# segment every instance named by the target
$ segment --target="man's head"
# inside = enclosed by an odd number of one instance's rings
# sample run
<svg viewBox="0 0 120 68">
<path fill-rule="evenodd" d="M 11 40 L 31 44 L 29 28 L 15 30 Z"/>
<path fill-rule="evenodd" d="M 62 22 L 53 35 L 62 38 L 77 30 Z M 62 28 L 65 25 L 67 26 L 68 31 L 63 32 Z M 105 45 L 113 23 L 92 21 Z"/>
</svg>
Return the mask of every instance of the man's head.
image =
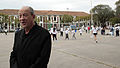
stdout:
<svg viewBox="0 0 120 68">
<path fill-rule="evenodd" d="M 34 24 L 34 19 L 35 17 L 33 8 L 32 8 L 28 6 L 25 6 L 21 8 L 18 13 L 20 22 L 22 27 L 26 29 L 27 27 L 27 29 L 31 28 Z"/>
</svg>

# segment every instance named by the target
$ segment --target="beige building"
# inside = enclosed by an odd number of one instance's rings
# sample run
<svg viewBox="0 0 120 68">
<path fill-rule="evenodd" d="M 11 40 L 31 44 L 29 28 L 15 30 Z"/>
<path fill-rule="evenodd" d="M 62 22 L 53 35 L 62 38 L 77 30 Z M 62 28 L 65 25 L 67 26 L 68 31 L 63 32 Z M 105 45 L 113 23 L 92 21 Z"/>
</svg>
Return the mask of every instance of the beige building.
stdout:
<svg viewBox="0 0 120 68">
<path fill-rule="evenodd" d="M 69 11 L 59 11 L 45 10 L 35 10 L 35 11 L 37 22 L 39 25 L 47 29 L 48 29 L 52 26 L 54 26 L 58 28 L 59 26 L 59 29 L 62 24 L 63 26 L 63 23 L 61 23 L 61 16 L 66 15 L 64 14 L 73 16 L 73 18 L 76 18 L 76 16 L 89 16 L 89 14 L 84 12 Z M 18 20 L 18 10 L 14 9 L 2 9 L 4 10 L 0 10 L 0 13 L 7 14 L 9 18 L 10 21 L 9 22 L 11 21 L 11 18 L 15 20 L 11 22 L 13 23 L 12 24 L 11 23 L 9 27 L 8 25 L 9 31 L 11 29 L 15 29 L 14 26 L 15 28 L 14 23 L 15 25 L 15 21 L 17 18 Z M 18 26 L 15 27 L 19 27 L 19 23 L 17 24 Z M 2 17 L 0 17 L 0 20 L 2 20 Z M 85 20 L 81 20 L 80 22 L 84 21 Z M 65 22 L 64 24 L 66 24 Z"/>
</svg>

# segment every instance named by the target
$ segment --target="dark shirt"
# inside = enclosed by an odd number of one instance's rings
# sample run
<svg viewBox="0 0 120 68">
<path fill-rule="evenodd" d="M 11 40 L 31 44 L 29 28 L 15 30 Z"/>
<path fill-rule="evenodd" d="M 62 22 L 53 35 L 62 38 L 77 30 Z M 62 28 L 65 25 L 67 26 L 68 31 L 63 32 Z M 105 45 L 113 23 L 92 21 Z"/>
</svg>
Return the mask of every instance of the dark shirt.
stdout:
<svg viewBox="0 0 120 68">
<path fill-rule="evenodd" d="M 47 68 L 47 63 L 48 65 L 51 49 L 51 38 L 49 32 L 45 29 L 41 27 L 36 24 L 37 25 L 34 25 L 28 34 L 25 34 L 25 30 L 23 29 L 17 32 L 15 35 L 14 45 L 13 50 L 11 53 L 10 60 L 10 68 Z"/>
</svg>

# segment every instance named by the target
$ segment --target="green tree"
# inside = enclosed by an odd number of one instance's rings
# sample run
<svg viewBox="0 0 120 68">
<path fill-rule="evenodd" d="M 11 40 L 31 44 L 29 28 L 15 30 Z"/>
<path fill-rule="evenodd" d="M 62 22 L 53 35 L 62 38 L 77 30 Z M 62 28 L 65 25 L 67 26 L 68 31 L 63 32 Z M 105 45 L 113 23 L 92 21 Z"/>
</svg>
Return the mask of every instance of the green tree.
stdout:
<svg viewBox="0 0 120 68">
<path fill-rule="evenodd" d="M 115 3 L 116 7 L 116 16 L 119 17 L 120 17 L 120 0 Z"/>
<path fill-rule="evenodd" d="M 87 20 L 90 20 L 90 15 L 88 16 L 76 16 L 75 21 Z"/>
<path fill-rule="evenodd" d="M 69 15 L 66 15 L 66 14 L 61 17 L 61 19 L 62 17 L 61 22 L 65 23 L 69 23 L 73 21 L 73 16 Z"/>
<path fill-rule="evenodd" d="M 102 27 L 105 27 L 106 26 L 106 22 L 110 20 L 110 18 L 114 17 L 114 12 L 111 8 L 111 7 L 108 6 L 110 5 L 99 5 L 95 6 L 92 10 L 94 23 L 95 22 L 99 22 L 97 23 L 101 24 Z"/>
<path fill-rule="evenodd" d="M 120 23 L 120 18 L 116 17 L 110 19 L 111 25 L 114 25 Z"/>
</svg>

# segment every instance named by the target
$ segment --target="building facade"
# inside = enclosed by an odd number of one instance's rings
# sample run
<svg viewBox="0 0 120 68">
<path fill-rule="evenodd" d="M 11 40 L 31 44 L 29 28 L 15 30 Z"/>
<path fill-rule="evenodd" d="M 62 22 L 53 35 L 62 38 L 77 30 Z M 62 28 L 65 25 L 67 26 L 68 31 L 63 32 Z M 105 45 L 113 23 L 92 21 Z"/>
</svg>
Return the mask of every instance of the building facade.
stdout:
<svg viewBox="0 0 120 68">
<path fill-rule="evenodd" d="M 89 14 L 84 12 L 80 12 L 70 11 L 59 11 L 45 10 L 35 10 L 35 12 L 36 18 L 35 18 L 37 23 L 41 26 L 47 29 L 50 29 L 53 25 L 53 27 L 60 28 L 60 27 L 65 25 L 66 24 L 70 25 L 73 23 L 64 23 L 66 22 L 62 23 L 61 22 L 62 16 L 65 15 L 70 15 L 74 17 L 72 18 L 76 18 L 78 16 L 82 16 L 80 17 L 85 16 L 89 16 Z M 20 27 L 20 24 L 18 20 L 19 19 L 18 14 L 18 10 L 14 9 L 2 9 L 4 10 L 0 10 L 0 12 L 1 14 L 5 14 L 9 16 L 8 17 L 4 22 L 3 20 L 5 19 L 1 16 L 3 15 L 0 16 L 0 22 L 4 24 L 0 25 L 1 27 L 3 25 L 7 27 L 4 29 L 8 29 L 9 31 L 12 30 L 14 31 L 15 29 Z M 77 22 L 72 22 L 75 23 L 84 23 L 86 21 L 88 24 L 89 22 L 89 20 L 85 21 L 87 20 L 81 20 Z"/>
</svg>

